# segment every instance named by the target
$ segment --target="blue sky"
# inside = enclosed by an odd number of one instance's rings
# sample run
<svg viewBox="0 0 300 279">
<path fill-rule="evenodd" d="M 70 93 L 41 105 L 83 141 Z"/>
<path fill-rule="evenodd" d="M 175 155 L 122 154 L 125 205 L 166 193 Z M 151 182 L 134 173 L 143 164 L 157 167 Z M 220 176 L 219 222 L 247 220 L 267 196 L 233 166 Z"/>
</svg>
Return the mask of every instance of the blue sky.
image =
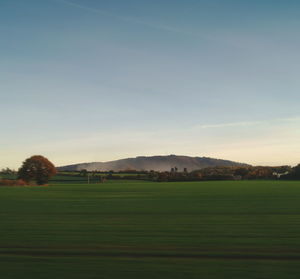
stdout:
<svg viewBox="0 0 300 279">
<path fill-rule="evenodd" d="M 104 161 L 140 155 L 158 155 L 175 154 L 197 156 L 207 156 L 263 165 L 295 164 L 300 162 L 300 55 L 299 51 L 300 43 L 300 1 L 282 0 L 150 0 L 109 0 L 0 0 L 0 116 L 2 120 L 2 135 L 0 139 L 0 167 L 17 168 L 26 157 L 35 154 L 45 155 L 57 165 L 93 161 Z"/>
</svg>

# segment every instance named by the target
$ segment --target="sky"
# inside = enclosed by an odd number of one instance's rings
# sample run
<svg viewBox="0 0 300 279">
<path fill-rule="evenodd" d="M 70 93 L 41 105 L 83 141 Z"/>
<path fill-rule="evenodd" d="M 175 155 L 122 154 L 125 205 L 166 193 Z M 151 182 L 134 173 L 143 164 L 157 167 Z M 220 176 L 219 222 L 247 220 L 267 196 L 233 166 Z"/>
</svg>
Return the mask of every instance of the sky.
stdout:
<svg viewBox="0 0 300 279">
<path fill-rule="evenodd" d="M 1 123 L 0 150 L 0 168 L 8 167 L 17 169 L 27 157 L 37 154 L 44 155 L 57 166 L 75 163 L 114 160 L 128 157 L 173 154 L 227 159 L 257 165 L 297 165 L 300 161 L 300 0 L 125 0 L 0 0 L 0 111 Z"/>
</svg>

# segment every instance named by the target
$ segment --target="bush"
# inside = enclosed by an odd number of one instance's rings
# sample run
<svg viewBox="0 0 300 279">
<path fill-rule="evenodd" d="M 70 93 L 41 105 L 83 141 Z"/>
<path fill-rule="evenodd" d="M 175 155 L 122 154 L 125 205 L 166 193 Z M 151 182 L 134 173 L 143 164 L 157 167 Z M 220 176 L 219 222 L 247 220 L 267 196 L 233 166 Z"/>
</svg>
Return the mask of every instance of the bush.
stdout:
<svg viewBox="0 0 300 279">
<path fill-rule="evenodd" d="M 27 185 L 25 181 L 21 179 L 15 180 L 4 179 L 0 180 L 0 186 L 25 186 Z"/>
</svg>

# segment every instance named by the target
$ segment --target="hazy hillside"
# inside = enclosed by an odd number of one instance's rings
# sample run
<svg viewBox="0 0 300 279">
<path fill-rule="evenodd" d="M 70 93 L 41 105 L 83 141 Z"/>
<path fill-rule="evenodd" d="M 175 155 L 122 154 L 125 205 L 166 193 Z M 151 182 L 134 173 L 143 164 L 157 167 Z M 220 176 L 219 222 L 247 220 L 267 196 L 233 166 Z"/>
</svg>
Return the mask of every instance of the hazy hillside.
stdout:
<svg viewBox="0 0 300 279">
<path fill-rule="evenodd" d="M 227 160 L 223 160 L 204 157 L 196 157 L 182 156 L 170 155 L 168 156 L 155 156 L 147 157 L 143 156 L 134 158 L 130 158 L 113 161 L 105 162 L 101 162 L 83 163 L 64 166 L 58 168 L 58 170 L 63 171 L 78 171 L 84 169 L 91 171 L 107 171 L 112 170 L 116 171 L 125 170 L 146 170 L 165 171 L 169 171 L 172 167 L 177 167 L 180 172 L 185 168 L 189 171 L 200 169 L 207 167 L 218 166 L 232 166 L 247 165 Z"/>
</svg>

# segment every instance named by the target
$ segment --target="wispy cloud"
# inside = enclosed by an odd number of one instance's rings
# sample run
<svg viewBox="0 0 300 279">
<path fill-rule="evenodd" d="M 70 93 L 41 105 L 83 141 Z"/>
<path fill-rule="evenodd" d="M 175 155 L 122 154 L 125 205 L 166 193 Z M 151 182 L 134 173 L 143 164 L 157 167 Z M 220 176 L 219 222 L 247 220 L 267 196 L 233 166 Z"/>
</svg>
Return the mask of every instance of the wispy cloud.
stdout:
<svg viewBox="0 0 300 279">
<path fill-rule="evenodd" d="M 295 122 L 300 121 L 300 117 L 291 117 L 289 118 L 278 118 L 270 120 L 253 121 L 249 121 L 231 122 L 225 123 L 207 124 L 199 125 L 195 126 L 195 128 L 206 129 L 213 128 L 217 128 L 236 127 L 243 127 L 259 125 L 265 124 L 269 124 L 285 122 Z"/>
<path fill-rule="evenodd" d="M 246 126 L 256 125 L 261 124 L 266 122 L 260 121 L 256 121 L 250 122 L 252 121 L 248 121 L 244 122 L 236 122 L 224 123 L 212 124 L 200 125 L 196 127 L 204 129 L 211 128 L 220 128 L 229 127 Z"/>
<path fill-rule="evenodd" d="M 67 0 L 52 0 L 58 2 L 59 2 L 72 7 L 84 10 L 88 12 L 105 16 L 121 21 L 133 24 L 137 24 L 146 27 L 151 28 L 162 31 L 191 37 L 196 38 L 207 41 L 211 41 L 220 44 L 225 44 L 237 48 L 245 48 L 247 49 L 260 48 L 265 45 L 267 45 L 266 41 L 262 41 L 262 39 L 256 39 L 252 38 L 249 42 L 249 37 L 244 38 L 242 34 L 235 38 L 226 33 L 221 33 L 216 35 L 199 33 L 186 30 L 172 26 L 154 22 L 142 20 L 133 17 L 121 16 L 99 8 L 94 8 Z"/>
<path fill-rule="evenodd" d="M 89 7 L 79 4 L 75 3 L 71 1 L 63 0 L 54 0 L 54 1 L 62 3 L 67 5 L 70 6 L 85 10 L 86 11 L 90 12 L 104 15 L 117 18 L 119 19 L 123 19 L 123 18 L 109 12 L 104 10 L 98 9 L 93 8 Z"/>
<path fill-rule="evenodd" d="M 183 35 L 201 38 L 204 39 L 209 39 L 205 37 L 205 36 L 191 32 L 167 25 L 159 24 L 142 20 L 140 20 L 136 18 L 121 16 L 115 14 L 105 10 L 96 8 L 92 8 L 87 6 L 75 3 L 71 1 L 65 0 L 54 0 L 54 1 L 66 4 L 67 5 L 87 11 L 93 13 L 102 15 L 110 17 L 120 21 L 136 24 L 141 25 L 163 31 L 181 34 Z"/>
</svg>

